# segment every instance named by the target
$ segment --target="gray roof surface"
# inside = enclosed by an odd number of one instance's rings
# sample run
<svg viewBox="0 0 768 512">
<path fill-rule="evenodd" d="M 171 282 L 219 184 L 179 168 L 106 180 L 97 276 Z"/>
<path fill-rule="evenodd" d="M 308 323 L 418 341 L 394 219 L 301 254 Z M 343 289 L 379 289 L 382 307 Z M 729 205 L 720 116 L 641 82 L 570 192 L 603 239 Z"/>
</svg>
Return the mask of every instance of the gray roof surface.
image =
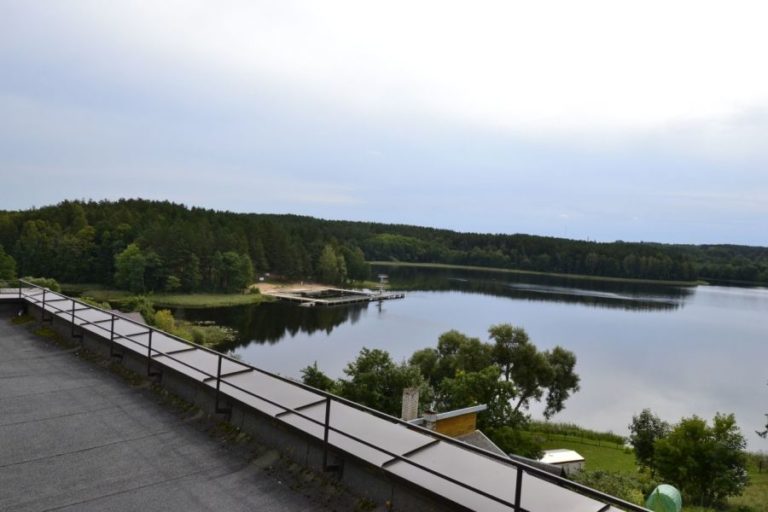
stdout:
<svg viewBox="0 0 768 512">
<path fill-rule="evenodd" d="M 514 501 L 517 467 L 442 440 L 437 441 L 430 435 L 337 401 L 331 401 L 330 424 L 335 431 L 330 432 L 329 441 L 331 445 L 460 504 L 475 510 L 511 510 L 510 506 L 502 504 L 479 493 L 429 472 L 434 471 L 510 503 Z M 324 396 L 255 369 L 249 372 L 221 378 L 221 392 L 273 416 L 319 439 L 323 439 L 325 410 Z M 605 504 L 525 473 L 521 503 L 529 512 L 546 512 L 557 510 L 596 512 L 604 508 Z M 155 362 L 175 369 L 215 388 L 216 380 L 205 380 L 209 375 L 216 375 L 219 355 L 199 348 L 166 356 L 153 354 Z M 114 329 L 125 336 L 135 334 L 139 335 L 115 340 L 132 350 L 145 354 L 148 335 L 141 335 L 143 327 L 127 320 L 117 320 Z M 153 347 L 188 348 L 193 346 L 156 331 L 152 339 Z M 109 322 L 86 325 L 83 327 L 109 339 Z M 239 362 L 223 359 L 222 375 L 245 368 Z M 112 316 L 108 313 L 94 310 L 86 313 L 89 319 L 103 320 Z M 27 290 L 33 302 L 42 303 L 42 294 L 37 290 Z M 56 303 L 46 304 L 46 310 L 54 314 L 60 306 Z M 64 296 L 48 291 L 46 301 Z M 419 463 L 420 468 L 396 457 Z M 300 415 L 286 410 L 301 408 Z M 344 433 L 360 438 L 362 442 L 350 438 Z"/>
<path fill-rule="evenodd" d="M 79 359 L 73 353 L 32 335 L 25 328 L 13 326 L 4 317 L 0 322 L 0 495 L 0 510 L 28 511 L 51 510 L 99 511 L 174 510 L 188 512 L 221 510 L 234 511 L 306 511 L 327 509 L 318 499 L 309 498 L 289 488 L 291 483 L 263 469 L 280 459 L 275 452 L 248 452 L 214 439 L 203 431 L 152 398 L 151 392 L 130 386 L 109 371 Z"/>
<path fill-rule="evenodd" d="M 506 453 L 492 441 L 480 430 L 476 430 L 473 432 L 457 437 L 457 439 L 471 445 L 496 454 L 501 456 L 508 457 Z"/>
</svg>

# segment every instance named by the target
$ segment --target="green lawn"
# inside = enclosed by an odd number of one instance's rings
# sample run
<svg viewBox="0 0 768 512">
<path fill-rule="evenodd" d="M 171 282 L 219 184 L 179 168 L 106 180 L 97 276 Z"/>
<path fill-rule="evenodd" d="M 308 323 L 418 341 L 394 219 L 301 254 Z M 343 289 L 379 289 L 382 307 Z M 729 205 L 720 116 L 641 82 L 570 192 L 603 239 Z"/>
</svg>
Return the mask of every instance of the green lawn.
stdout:
<svg viewBox="0 0 768 512">
<path fill-rule="evenodd" d="M 590 470 L 600 470 L 616 472 L 635 473 L 635 464 L 634 453 L 617 447 L 603 445 L 599 447 L 595 441 L 584 442 L 569 440 L 564 437 L 550 435 L 547 440 L 543 445 L 543 450 L 556 449 L 560 448 L 573 450 L 581 454 L 585 459 L 585 469 Z"/>
<path fill-rule="evenodd" d="M 196 293 L 194 294 L 154 294 L 150 297 L 156 307 L 179 307 L 196 308 L 221 307 L 253 304 L 273 300 L 272 298 L 256 294 L 244 294 L 240 293 L 230 294 L 218 294 Z"/>
<path fill-rule="evenodd" d="M 175 293 L 171 294 L 165 293 L 149 294 L 148 296 L 156 308 L 172 308 L 176 307 L 197 308 L 220 307 L 254 304 L 274 299 L 258 294 L 228 293 L 197 293 L 189 294 Z M 108 302 L 114 306 L 118 306 L 135 296 L 128 291 L 104 288 L 100 286 L 72 285 L 68 284 L 63 286 L 64 293 L 74 293 L 81 296 L 90 297 L 100 302 Z"/>
<path fill-rule="evenodd" d="M 739 506 L 745 507 L 744 512 L 748 511 L 759 512 L 768 512 L 768 468 L 764 468 L 760 473 L 756 465 L 753 462 L 749 467 L 750 483 L 742 496 L 730 499 L 731 510 L 737 510 Z"/>
<path fill-rule="evenodd" d="M 585 458 L 585 468 L 592 471 L 599 470 L 629 473 L 636 473 L 634 454 L 614 446 L 598 445 L 592 441 L 583 442 L 559 436 L 548 435 L 547 440 L 543 445 L 543 449 L 554 449 L 561 448 L 575 450 Z M 749 468 L 750 482 L 742 496 L 731 498 L 724 512 L 768 512 L 768 466 L 760 473 L 754 460 L 750 460 Z M 683 506 L 683 512 L 717 512 L 713 509 L 691 506 Z"/>
</svg>

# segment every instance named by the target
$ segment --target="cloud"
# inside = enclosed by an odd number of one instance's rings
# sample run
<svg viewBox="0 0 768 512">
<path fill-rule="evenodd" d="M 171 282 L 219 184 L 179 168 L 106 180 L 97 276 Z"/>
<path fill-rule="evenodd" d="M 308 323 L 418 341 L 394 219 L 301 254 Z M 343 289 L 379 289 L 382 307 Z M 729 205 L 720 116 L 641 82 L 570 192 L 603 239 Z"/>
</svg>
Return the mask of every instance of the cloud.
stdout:
<svg viewBox="0 0 768 512">
<path fill-rule="evenodd" d="M 60 52 L 135 87 L 163 82 L 182 96 L 188 92 L 214 97 L 226 92 L 247 100 L 248 90 L 266 84 L 289 95 L 294 93 L 333 103 L 337 107 L 383 117 L 409 112 L 506 129 L 562 133 L 660 127 L 671 122 L 717 118 L 750 106 L 768 104 L 768 74 L 761 65 L 761 49 L 768 46 L 768 37 L 761 23 L 768 11 L 762 2 L 740 2 L 737 7 L 698 1 L 665 2 L 654 0 L 634 8 L 606 0 L 517 3 L 493 1 L 475 5 L 430 1 L 418 3 L 395 1 L 383 4 L 343 1 L 317 3 L 297 1 L 270 3 L 231 0 L 227 2 L 75 2 L 53 16 L 29 8 L 53 41 L 65 43 Z"/>
<path fill-rule="evenodd" d="M 565 215 L 569 236 L 676 241 L 760 241 L 768 150 L 768 72 L 759 64 L 768 41 L 761 2 L 744 2 L 725 8 L 710 2 L 648 2 L 635 6 L 607 1 L 514 3 L 491 1 L 476 5 L 446 2 L 277 2 L 180 0 L 164 2 L 116 2 L 76 1 L 60 4 L 14 3 L 5 9 L 0 46 L 0 173 L 20 173 L 49 186 L 33 194 L 20 183 L 0 191 L 4 204 L 21 207 L 73 197 L 150 196 L 239 211 L 279 211 L 331 217 L 425 224 L 471 231 L 528 232 L 563 236 Z"/>
<path fill-rule="evenodd" d="M 752 161 L 768 163 L 768 153 L 764 142 L 768 139 L 768 102 L 740 110 L 721 116 L 703 120 L 672 123 L 660 129 L 646 140 L 652 140 L 652 144 L 658 148 L 680 152 L 689 155 L 702 157 L 714 161 L 735 164 Z"/>
</svg>

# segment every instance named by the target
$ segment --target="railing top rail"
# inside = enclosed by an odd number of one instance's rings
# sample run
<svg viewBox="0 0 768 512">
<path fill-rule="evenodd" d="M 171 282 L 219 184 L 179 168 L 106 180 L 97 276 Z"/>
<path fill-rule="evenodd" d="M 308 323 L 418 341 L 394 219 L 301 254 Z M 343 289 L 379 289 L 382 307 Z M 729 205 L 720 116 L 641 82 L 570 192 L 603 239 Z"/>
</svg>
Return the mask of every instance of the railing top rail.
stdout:
<svg viewBox="0 0 768 512">
<path fill-rule="evenodd" d="M 230 356 L 166 332 L 111 311 L 87 303 L 22 279 L 18 279 L 20 291 L 21 283 L 65 297 L 90 309 L 96 310 L 147 329 L 195 348 L 276 379 L 301 388 L 331 400 L 370 414 L 387 421 L 418 432 L 433 438 L 492 459 L 546 481 L 572 490 L 587 497 L 633 512 L 647 512 L 648 509 L 545 471 L 518 460 L 508 458 L 411 423 L 347 399 L 310 386 L 298 381 L 254 366 Z M 257 399 L 266 401 L 277 407 L 320 425 L 324 424 L 286 406 L 273 402 L 250 391 L 228 382 L 226 384 Z M 371 444 L 350 434 L 329 426 L 332 431 L 369 446 L 387 455 L 419 467 L 420 465 L 401 455 L 394 454 L 376 445 Z M 479 494 L 508 505 L 509 503 L 489 495 L 485 491 L 469 486 L 428 468 L 420 468 L 427 471 Z M 215 380 L 218 375 L 213 375 L 176 358 L 171 354 L 152 348 L 152 352 L 161 355 Z M 120 339 L 126 339 L 143 347 L 147 346 L 120 334 Z M 73 310 L 64 310 L 51 305 L 51 307 L 61 312 L 71 313 Z M 98 328 L 110 331 L 99 324 Z M 76 314 L 77 319 L 83 319 Z"/>
</svg>

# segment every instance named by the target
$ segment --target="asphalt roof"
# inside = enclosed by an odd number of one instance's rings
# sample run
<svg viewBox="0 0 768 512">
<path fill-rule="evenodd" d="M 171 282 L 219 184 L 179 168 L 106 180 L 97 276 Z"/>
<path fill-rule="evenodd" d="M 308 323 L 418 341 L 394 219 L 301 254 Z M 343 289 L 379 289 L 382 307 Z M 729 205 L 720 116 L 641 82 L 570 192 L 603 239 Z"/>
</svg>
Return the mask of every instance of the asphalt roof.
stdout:
<svg viewBox="0 0 768 512">
<path fill-rule="evenodd" d="M 276 452 L 222 441 L 205 432 L 198 421 L 174 412 L 148 389 L 134 387 L 104 368 L 78 358 L 76 353 L 44 340 L 2 318 L 0 322 L 0 492 L 0 510 L 29 511 L 52 510 L 102 511 L 175 510 L 188 512 L 220 510 L 235 511 L 293 511 L 328 510 L 315 493 L 307 496 L 291 489 L 290 475 L 277 469 L 283 463 Z M 301 487 L 309 492 L 308 484 L 302 477 Z"/>
<path fill-rule="evenodd" d="M 514 502 L 518 469 L 510 462 L 500 461 L 464 447 L 405 426 L 393 418 L 388 419 L 335 399 L 330 402 L 330 445 L 470 509 L 488 511 L 510 511 L 512 506 L 497 501 Z M 109 338 L 111 326 L 114 321 L 115 342 L 144 355 L 151 339 L 152 349 L 166 354 L 153 353 L 153 360 L 214 388 L 218 362 L 222 361 L 221 392 L 319 439 L 323 439 L 325 407 L 324 395 L 243 363 L 190 344 L 161 332 L 149 333 L 149 328 L 123 318 L 116 318 L 109 312 L 87 307 L 63 295 L 38 289 L 24 290 L 25 300 L 40 306 L 45 302 L 45 311 L 71 321 L 98 336 Z M 524 472 L 521 506 L 531 512 L 562 510 L 590 512 L 618 510 L 599 501 Z"/>
</svg>

